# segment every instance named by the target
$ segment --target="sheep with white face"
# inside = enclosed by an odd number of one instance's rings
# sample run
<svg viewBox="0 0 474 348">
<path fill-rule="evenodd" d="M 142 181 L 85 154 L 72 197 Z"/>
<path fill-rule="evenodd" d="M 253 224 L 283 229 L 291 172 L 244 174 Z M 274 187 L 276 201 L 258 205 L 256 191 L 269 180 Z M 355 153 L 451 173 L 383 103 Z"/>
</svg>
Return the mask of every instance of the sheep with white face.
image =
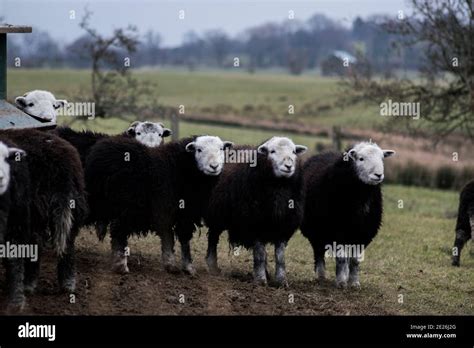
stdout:
<svg viewBox="0 0 474 348">
<path fill-rule="evenodd" d="M 225 156 L 224 151 L 229 148 L 232 147 L 233 143 L 228 141 L 222 141 L 218 136 L 199 136 L 194 141 L 187 144 L 186 147 L 186 151 L 194 153 L 198 169 L 206 175 L 215 176 L 219 175 L 223 169 Z"/>
<path fill-rule="evenodd" d="M 10 165 L 8 161 L 11 158 L 18 155 L 20 159 L 25 153 L 23 150 L 13 147 L 9 147 L 2 142 L 0 142 L 0 195 L 3 195 L 8 189 L 10 181 Z"/>
<path fill-rule="evenodd" d="M 67 105 L 67 100 L 62 100 L 56 99 L 54 95 L 50 92 L 41 90 L 36 90 L 25 93 L 23 96 L 20 96 L 15 99 L 15 103 L 18 108 L 24 112 L 44 122 L 56 122 L 57 114 L 58 109 Z"/>
<path fill-rule="evenodd" d="M 371 185 L 377 185 L 383 182 L 384 178 L 384 159 L 395 154 L 395 151 L 391 150 L 382 150 L 377 144 L 368 142 L 362 142 L 353 147 L 348 153 L 349 158 L 353 160 L 356 171 L 359 178 L 363 183 Z"/>
<path fill-rule="evenodd" d="M 163 127 L 165 126 L 161 123 L 134 121 L 130 126 L 127 131 L 127 135 L 134 137 L 138 141 L 148 147 L 157 147 L 161 144 L 165 137 L 169 137 L 173 133 L 170 129 Z"/>
<path fill-rule="evenodd" d="M 298 155 L 303 154 L 307 149 L 307 147 L 300 145 L 296 145 L 289 139 L 285 137 L 273 137 L 258 147 L 258 153 L 265 155 L 269 158 L 272 164 L 274 173 L 276 177 L 291 177 L 294 173 Z"/>
</svg>

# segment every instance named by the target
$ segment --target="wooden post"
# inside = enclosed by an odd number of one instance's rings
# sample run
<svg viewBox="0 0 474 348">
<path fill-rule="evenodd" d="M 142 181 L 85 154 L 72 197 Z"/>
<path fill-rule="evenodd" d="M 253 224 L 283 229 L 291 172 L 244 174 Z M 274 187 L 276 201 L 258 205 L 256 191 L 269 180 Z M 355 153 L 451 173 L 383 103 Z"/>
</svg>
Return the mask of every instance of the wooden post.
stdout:
<svg viewBox="0 0 474 348">
<path fill-rule="evenodd" d="M 7 96 L 7 34 L 5 33 L 0 33 L 0 100 L 5 100 Z"/>
<path fill-rule="evenodd" d="M 332 131 L 332 143 L 335 150 L 340 151 L 342 150 L 342 140 L 341 142 L 342 135 L 341 128 L 337 126 L 333 126 Z"/>
<path fill-rule="evenodd" d="M 0 24 L 0 100 L 5 100 L 7 95 L 7 33 L 31 33 L 33 28 L 25 26 L 15 26 L 7 24 Z"/>
<path fill-rule="evenodd" d="M 171 121 L 172 139 L 174 140 L 178 140 L 179 138 L 179 118 L 175 111 L 173 111 L 171 117 Z"/>
</svg>

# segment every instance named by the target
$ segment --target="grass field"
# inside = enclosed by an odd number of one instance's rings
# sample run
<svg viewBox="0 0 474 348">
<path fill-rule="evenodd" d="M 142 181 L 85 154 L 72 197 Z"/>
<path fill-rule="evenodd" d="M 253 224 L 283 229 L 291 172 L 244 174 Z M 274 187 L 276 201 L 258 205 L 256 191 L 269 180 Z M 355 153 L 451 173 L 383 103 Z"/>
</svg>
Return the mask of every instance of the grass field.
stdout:
<svg viewBox="0 0 474 348">
<path fill-rule="evenodd" d="M 328 260 L 329 280 L 321 284 L 314 282 L 312 251 L 307 241 L 298 232 L 288 245 L 287 262 L 290 287 L 286 289 L 256 289 L 251 282 L 251 253 L 244 250 L 237 256 L 230 252 L 224 237 L 220 238 L 219 255 L 223 274 L 217 277 L 207 275 L 204 261 L 206 242 L 205 230 L 194 236 L 193 252 L 199 275 L 198 279 L 190 279 L 183 275 L 168 275 L 160 269 L 160 242 L 157 236 L 131 240 L 130 276 L 112 275 L 108 269 L 109 243 L 98 243 L 94 235 L 85 229 L 78 240 L 79 306 L 64 306 L 65 299 L 58 300 L 53 290 L 54 267 L 49 259 L 40 286 L 46 289 L 30 300 L 33 313 L 65 314 L 317 314 L 474 314 L 474 248 L 468 244 L 462 257 L 460 269 L 450 266 L 450 255 L 454 237 L 455 216 L 458 196 L 455 192 L 387 185 L 384 189 L 385 205 L 384 224 L 376 239 L 369 247 L 361 266 L 361 291 L 339 290 L 334 287 L 334 261 Z M 337 86 L 335 80 L 284 76 L 195 73 L 163 71 L 151 74 L 142 73 L 141 78 L 148 78 L 158 82 L 157 93 L 161 102 L 172 105 L 185 103 L 198 111 L 207 108 L 214 109 L 217 102 L 240 109 L 247 105 L 271 105 L 273 113 L 278 113 L 286 108 L 289 100 L 304 103 L 314 100 L 322 105 L 335 102 Z M 9 97 L 14 96 L 35 88 L 48 89 L 68 99 L 86 89 L 88 76 L 86 72 L 66 71 L 10 71 L 9 76 Z M 203 125 L 180 122 L 180 136 L 207 133 L 240 143 L 256 144 L 274 134 L 270 132 L 228 127 Z M 374 126 L 373 109 L 361 110 L 357 119 L 350 117 L 351 111 L 336 112 L 332 109 L 317 117 L 317 122 Z M 128 125 L 126 121 L 110 120 L 96 120 L 73 124 L 78 128 L 84 127 L 113 134 L 123 131 Z M 295 142 L 314 148 L 314 144 L 328 139 L 291 135 Z M 180 293 L 189 294 L 191 301 L 183 306 L 175 300 Z M 288 306 L 289 294 L 295 294 L 296 306 Z M 273 265 L 273 251 L 268 264 Z"/>
<path fill-rule="evenodd" d="M 139 71 L 135 73 L 139 79 L 151 81 L 156 85 L 156 97 L 160 103 L 169 106 L 185 105 L 186 113 L 220 115 L 230 114 L 242 117 L 257 117 L 291 121 L 294 117 L 320 126 L 341 125 L 348 127 L 375 127 L 382 124 L 387 120 L 379 116 L 379 106 L 359 105 L 346 110 L 335 106 L 342 93 L 337 79 L 312 76 L 298 76 L 262 74 L 240 74 L 229 72 L 191 72 L 175 70 L 154 70 L 152 71 Z M 64 70 L 21 70 L 9 69 L 9 96 L 11 100 L 29 90 L 38 89 L 50 90 L 58 96 L 73 101 L 90 94 L 90 75 L 88 71 Z M 291 103 L 295 109 L 295 115 L 289 115 L 287 109 Z"/>
</svg>

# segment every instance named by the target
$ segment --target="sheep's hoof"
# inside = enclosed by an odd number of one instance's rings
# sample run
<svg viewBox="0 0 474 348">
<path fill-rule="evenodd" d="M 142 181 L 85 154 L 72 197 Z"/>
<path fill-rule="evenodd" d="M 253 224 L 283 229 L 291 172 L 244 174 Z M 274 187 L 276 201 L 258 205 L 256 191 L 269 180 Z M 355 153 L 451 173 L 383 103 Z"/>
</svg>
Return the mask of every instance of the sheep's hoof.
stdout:
<svg viewBox="0 0 474 348">
<path fill-rule="evenodd" d="M 257 277 L 253 279 L 255 280 L 254 281 L 255 285 L 260 286 L 267 286 L 268 284 L 267 279 L 262 277 Z"/>
<path fill-rule="evenodd" d="M 361 288 L 360 282 L 358 281 L 354 281 L 356 282 L 352 282 L 350 285 L 353 290 L 360 290 Z"/>
<path fill-rule="evenodd" d="M 220 275 L 221 273 L 221 269 L 216 265 L 214 266 L 208 265 L 208 270 L 209 274 L 214 275 Z"/>
<path fill-rule="evenodd" d="M 286 278 L 277 278 L 275 279 L 276 283 L 276 286 L 282 288 L 287 288 L 289 287 L 288 282 Z"/>
<path fill-rule="evenodd" d="M 7 305 L 6 312 L 6 314 L 10 315 L 14 314 L 18 314 L 24 311 L 26 303 L 25 299 L 21 299 L 23 300 L 18 300 L 11 302 Z"/>
<path fill-rule="evenodd" d="M 187 264 L 189 265 L 183 266 L 183 272 L 188 275 L 192 277 L 196 277 L 197 275 L 197 273 L 195 267 L 191 264 Z"/>
<path fill-rule="evenodd" d="M 76 289 L 76 283 L 75 278 L 72 278 L 61 282 L 60 287 L 61 291 L 65 293 L 74 293 Z"/>
<path fill-rule="evenodd" d="M 173 263 L 168 263 L 164 265 L 165 270 L 169 273 L 173 274 L 177 274 L 181 272 L 180 268 L 178 267 Z"/>
<path fill-rule="evenodd" d="M 336 287 L 340 289 L 346 289 L 347 287 L 347 281 L 336 281 Z"/>
<path fill-rule="evenodd" d="M 121 264 L 114 264 L 112 267 L 113 272 L 114 272 L 118 274 L 125 274 L 129 273 L 129 269 L 127 265 L 123 263 L 119 263 Z"/>
<path fill-rule="evenodd" d="M 316 281 L 319 282 L 324 282 L 326 280 L 326 276 L 324 272 L 323 274 L 318 273 L 316 277 Z"/>
<path fill-rule="evenodd" d="M 34 283 L 26 284 L 24 286 L 24 290 L 25 294 L 30 294 L 28 295 L 34 294 L 36 290 L 37 284 L 36 282 L 32 282 Z"/>
<path fill-rule="evenodd" d="M 452 262 L 452 266 L 460 267 L 460 260 L 458 259 L 453 259 Z"/>
</svg>

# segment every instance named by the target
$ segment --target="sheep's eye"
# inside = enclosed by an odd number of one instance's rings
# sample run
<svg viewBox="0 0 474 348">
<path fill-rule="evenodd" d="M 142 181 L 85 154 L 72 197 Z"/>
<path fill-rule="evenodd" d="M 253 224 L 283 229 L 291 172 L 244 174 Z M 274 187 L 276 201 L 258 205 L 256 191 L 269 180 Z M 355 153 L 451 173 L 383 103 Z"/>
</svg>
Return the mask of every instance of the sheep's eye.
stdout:
<svg viewBox="0 0 474 348">
<path fill-rule="evenodd" d="M 162 137 L 162 134 L 160 132 L 159 136 Z"/>
<path fill-rule="evenodd" d="M 28 105 L 29 107 L 33 107 L 34 105 L 34 103 L 29 103 Z"/>
<path fill-rule="evenodd" d="M 141 132 L 137 132 L 137 135 L 141 135 Z"/>
<path fill-rule="evenodd" d="M 219 149 L 222 151 L 224 151 L 224 148 Z"/>
<path fill-rule="evenodd" d="M 364 161 L 364 158 L 361 157 L 359 160 L 360 161 Z"/>
<path fill-rule="evenodd" d="M 271 153 L 272 154 L 276 153 L 276 151 L 274 150 L 272 150 Z"/>
<path fill-rule="evenodd" d="M 197 149 L 197 153 L 198 151 L 199 153 L 203 151 L 201 149 Z"/>
</svg>

